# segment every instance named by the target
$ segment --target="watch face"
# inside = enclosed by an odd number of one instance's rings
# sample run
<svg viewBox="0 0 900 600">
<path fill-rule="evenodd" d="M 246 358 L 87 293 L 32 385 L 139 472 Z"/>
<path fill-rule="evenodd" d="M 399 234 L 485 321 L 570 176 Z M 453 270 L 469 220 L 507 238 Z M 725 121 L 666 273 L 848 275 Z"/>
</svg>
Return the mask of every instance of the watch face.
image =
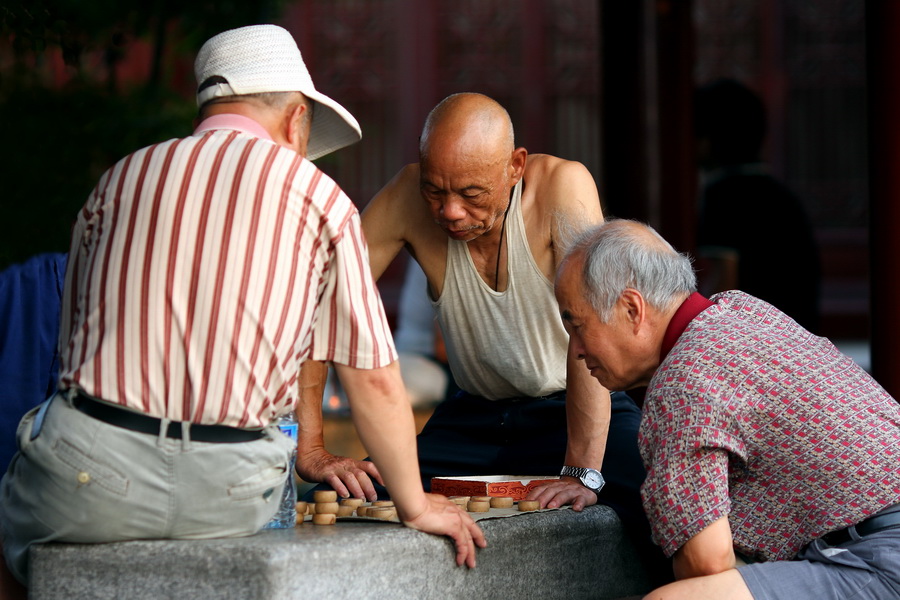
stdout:
<svg viewBox="0 0 900 600">
<path fill-rule="evenodd" d="M 584 484 L 588 487 L 592 489 L 596 490 L 600 488 L 604 485 L 604 480 L 602 476 L 599 472 L 592 470 L 588 470 L 583 479 Z"/>
</svg>

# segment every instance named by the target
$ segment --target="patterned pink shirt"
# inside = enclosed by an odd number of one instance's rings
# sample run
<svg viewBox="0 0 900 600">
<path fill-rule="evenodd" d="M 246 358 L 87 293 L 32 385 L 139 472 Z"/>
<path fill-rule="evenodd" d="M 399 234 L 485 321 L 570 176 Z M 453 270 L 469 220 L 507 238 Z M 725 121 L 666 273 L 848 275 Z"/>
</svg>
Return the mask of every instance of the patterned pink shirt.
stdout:
<svg viewBox="0 0 900 600">
<path fill-rule="evenodd" d="M 648 473 L 641 492 L 656 542 L 668 556 L 712 522 L 728 516 L 736 550 L 759 560 L 791 559 L 804 545 L 828 532 L 849 526 L 900 500 L 900 406 L 870 376 L 825 339 L 812 335 L 771 305 L 736 290 L 713 296 L 714 304 L 691 319 L 649 383 L 640 430 L 640 448 Z"/>
<path fill-rule="evenodd" d="M 257 123 L 234 114 L 206 119 L 193 136 L 157 144 L 130 155 L 104 174 L 74 224 L 62 311 L 60 385 L 161 418 L 248 428 L 263 426 L 295 403 L 300 365 L 308 357 L 366 369 L 384 366 L 395 360 L 396 354 L 379 295 L 372 279 L 357 209 L 334 182 L 303 157 L 272 142 Z"/>
</svg>

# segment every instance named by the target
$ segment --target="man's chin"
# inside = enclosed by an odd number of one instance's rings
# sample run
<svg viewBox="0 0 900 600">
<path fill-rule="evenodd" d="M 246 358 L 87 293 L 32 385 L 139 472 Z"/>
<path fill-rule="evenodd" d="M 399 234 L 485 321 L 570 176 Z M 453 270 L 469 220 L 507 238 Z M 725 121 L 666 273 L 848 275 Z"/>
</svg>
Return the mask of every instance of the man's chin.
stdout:
<svg viewBox="0 0 900 600">
<path fill-rule="evenodd" d="M 624 391 L 638 387 L 637 385 L 616 380 L 607 373 L 602 372 L 598 369 L 593 369 L 591 372 L 591 376 L 595 378 L 605 389 L 612 391 Z"/>
<path fill-rule="evenodd" d="M 476 238 L 480 235 L 479 230 L 475 229 L 470 229 L 466 230 L 456 231 L 444 229 L 445 233 L 452 239 L 457 241 L 468 242 Z"/>
<path fill-rule="evenodd" d="M 607 374 L 602 372 L 599 369 L 595 368 L 590 370 L 590 375 L 594 378 L 605 387 L 609 389 L 607 384 L 608 380 Z"/>
</svg>

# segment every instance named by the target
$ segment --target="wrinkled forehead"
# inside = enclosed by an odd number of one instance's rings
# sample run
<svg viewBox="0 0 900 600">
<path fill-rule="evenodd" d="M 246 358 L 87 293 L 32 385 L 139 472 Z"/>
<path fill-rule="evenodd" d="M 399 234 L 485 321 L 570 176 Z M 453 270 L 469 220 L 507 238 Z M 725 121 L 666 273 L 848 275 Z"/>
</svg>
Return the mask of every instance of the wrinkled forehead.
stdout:
<svg viewBox="0 0 900 600">
<path fill-rule="evenodd" d="M 579 300 L 584 297 L 584 285 L 582 274 L 582 261 L 580 256 L 574 255 L 569 255 L 562 260 L 557 270 L 554 283 L 554 288 L 556 297 L 561 309 L 566 309 Z"/>
<path fill-rule="evenodd" d="M 420 158 L 420 176 L 423 181 L 433 182 L 438 179 L 445 180 L 452 180 L 456 183 L 474 183 L 481 180 L 492 180 L 505 175 L 505 170 L 510 161 L 510 154 L 506 153 L 480 151 L 476 148 L 461 146 L 454 148 L 437 148 Z"/>
<path fill-rule="evenodd" d="M 445 119 L 426 129 L 420 139 L 420 159 L 433 159 L 437 157 L 450 157 L 462 160 L 466 159 L 490 162 L 510 157 L 514 147 L 502 129 L 495 122 L 471 119 Z"/>
</svg>

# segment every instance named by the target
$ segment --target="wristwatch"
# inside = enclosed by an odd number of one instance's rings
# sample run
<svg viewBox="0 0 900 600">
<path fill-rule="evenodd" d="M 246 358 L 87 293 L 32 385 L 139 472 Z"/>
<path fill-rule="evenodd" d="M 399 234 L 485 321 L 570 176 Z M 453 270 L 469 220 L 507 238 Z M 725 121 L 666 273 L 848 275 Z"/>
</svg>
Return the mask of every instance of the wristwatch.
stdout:
<svg viewBox="0 0 900 600">
<path fill-rule="evenodd" d="M 569 466 L 564 466 L 560 472 L 560 476 L 568 476 L 578 478 L 584 486 L 596 493 L 600 492 L 604 485 L 605 481 L 601 473 L 595 469 Z"/>
</svg>

